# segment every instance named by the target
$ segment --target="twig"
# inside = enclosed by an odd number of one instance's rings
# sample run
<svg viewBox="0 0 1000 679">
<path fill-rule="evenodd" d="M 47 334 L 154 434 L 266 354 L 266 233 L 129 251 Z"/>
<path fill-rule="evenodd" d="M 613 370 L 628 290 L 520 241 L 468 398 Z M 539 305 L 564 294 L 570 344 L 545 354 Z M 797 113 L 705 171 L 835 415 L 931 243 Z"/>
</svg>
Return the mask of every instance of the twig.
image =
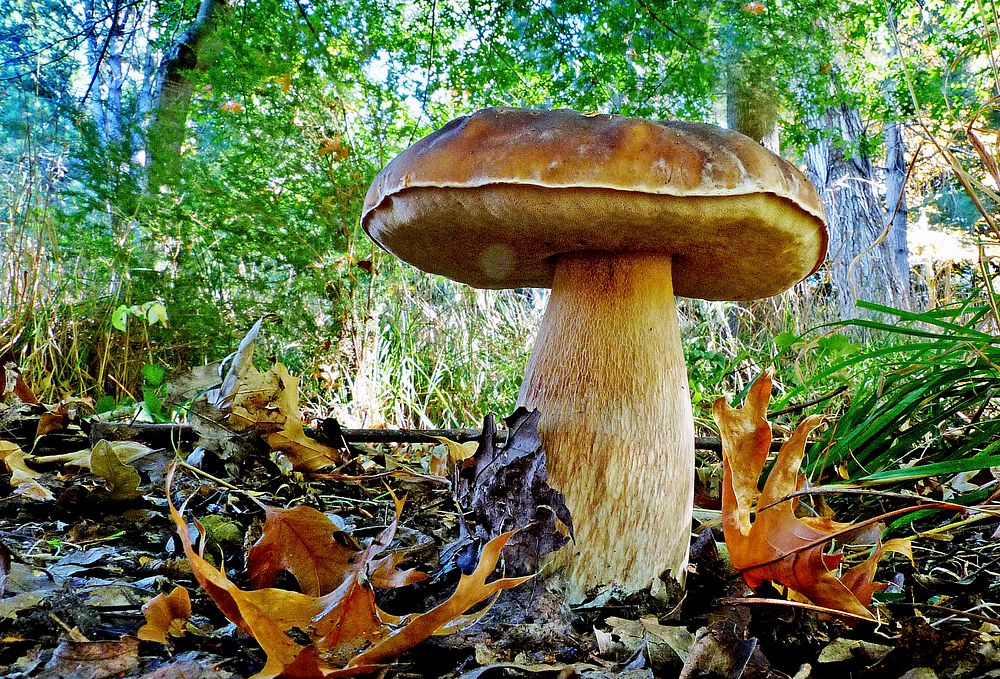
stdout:
<svg viewBox="0 0 1000 679">
<path fill-rule="evenodd" d="M 379 444 L 396 443 L 434 444 L 439 442 L 433 437 L 444 437 L 460 443 L 477 440 L 481 435 L 481 429 L 340 429 L 345 443 L 375 443 Z M 195 435 L 195 430 L 191 425 L 171 423 L 143 423 L 121 424 L 101 422 L 102 432 L 115 429 L 119 432 L 119 436 L 133 434 L 140 437 L 145 433 L 155 436 L 176 436 L 183 440 Z M 308 434 L 325 443 L 340 444 L 326 432 L 335 431 L 332 424 L 335 420 L 330 418 L 320 421 L 319 430 L 306 429 Z M 722 448 L 721 438 L 715 436 L 695 436 L 695 449 L 707 451 L 721 452 Z M 506 430 L 497 430 L 497 442 L 503 444 L 506 440 L 507 434 Z M 771 445 L 772 452 L 778 450 L 784 441 L 776 438 Z"/>
<path fill-rule="evenodd" d="M 788 414 L 800 411 L 804 409 L 831 399 L 847 390 L 847 385 L 842 385 L 826 394 L 809 401 L 784 408 L 771 413 L 772 417 Z"/>
<path fill-rule="evenodd" d="M 780 599 L 749 597 L 725 597 L 715 601 L 720 605 L 735 605 L 750 606 L 762 604 L 767 605 L 777 605 L 795 608 L 800 608 L 839 617 L 845 617 L 867 622 L 875 622 L 874 618 L 835 609 L 820 606 L 804 602 Z"/>
</svg>

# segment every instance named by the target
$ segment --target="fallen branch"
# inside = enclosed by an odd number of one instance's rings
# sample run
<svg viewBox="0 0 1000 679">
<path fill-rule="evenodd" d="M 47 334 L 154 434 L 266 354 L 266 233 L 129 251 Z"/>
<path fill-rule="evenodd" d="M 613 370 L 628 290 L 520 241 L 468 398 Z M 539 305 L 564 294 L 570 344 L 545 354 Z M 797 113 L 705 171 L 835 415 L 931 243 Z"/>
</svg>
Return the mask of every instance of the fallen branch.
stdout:
<svg viewBox="0 0 1000 679">
<path fill-rule="evenodd" d="M 321 442 L 337 446 L 345 444 L 389 444 L 393 443 L 434 444 L 438 443 L 435 437 L 444 437 L 461 443 L 478 439 L 481 434 L 481 429 L 364 429 L 340 428 L 334 417 L 320 420 L 318 430 L 306 430 L 309 435 Z M 196 440 L 197 434 L 191 425 L 167 423 L 117 423 L 93 422 L 90 434 L 92 444 L 101 439 L 118 440 L 131 440 L 141 442 L 152 447 L 171 447 L 178 442 L 191 443 Z M 721 440 L 716 436 L 695 437 L 695 448 L 699 450 L 721 452 Z M 501 429 L 497 434 L 497 442 L 502 444 L 506 440 L 507 432 Z M 781 441 L 776 439 L 772 444 L 772 450 L 780 449 Z"/>
</svg>

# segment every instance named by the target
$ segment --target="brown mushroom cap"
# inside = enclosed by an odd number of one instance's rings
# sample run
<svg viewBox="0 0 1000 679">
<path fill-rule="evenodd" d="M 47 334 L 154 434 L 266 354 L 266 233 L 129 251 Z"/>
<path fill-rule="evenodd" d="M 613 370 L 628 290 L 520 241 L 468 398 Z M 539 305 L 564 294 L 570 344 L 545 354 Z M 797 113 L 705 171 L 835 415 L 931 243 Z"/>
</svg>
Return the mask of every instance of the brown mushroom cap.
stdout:
<svg viewBox="0 0 1000 679">
<path fill-rule="evenodd" d="M 659 252 L 672 254 L 675 294 L 706 299 L 751 300 L 779 293 L 818 269 L 824 257 L 828 240 L 821 201 L 812 185 L 797 168 L 743 135 L 706 124 L 682 122 L 659 123 L 610 115 L 585 115 L 567 110 L 544 111 L 492 108 L 457 119 L 408 148 L 385 167 L 368 190 L 362 216 L 363 229 L 382 247 L 421 269 L 483 288 L 550 287 L 557 255 L 574 251 Z"/>
</svg>

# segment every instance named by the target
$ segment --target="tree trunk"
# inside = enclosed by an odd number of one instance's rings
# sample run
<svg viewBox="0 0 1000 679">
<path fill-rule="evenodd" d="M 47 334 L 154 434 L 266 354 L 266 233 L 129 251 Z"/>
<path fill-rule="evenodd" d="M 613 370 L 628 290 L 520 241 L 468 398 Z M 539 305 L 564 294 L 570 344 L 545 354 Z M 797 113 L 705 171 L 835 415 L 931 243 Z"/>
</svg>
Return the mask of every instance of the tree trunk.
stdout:
<svg viewBox="0 0 1000 679">
<path fill-rule="evenodd" d="M 195 84 L 191 77 L 191 71 L 208 65 L 216 56 L 215 50 L 208 48 L 223 11 L 229 7 L 226 0 L 202 0 L 197 17 L 189 27 L 182 33 L 159 65 L 152 98 L 152 107 L 148 146 L 148 189 L 157 190 L 161 185 L 175 185 L 179 172 L 179 160 L 181 147 L 186 136 L 187 119 Z"/>
<path fill-rule="evenodd" d="M 908 257 L 907 224 L 908 217 L 905 188 L 907 173 L 907 165 L 904 154 L 905 150 L 901 122 L 892 122 L 887 124 L 883 134 L 885 147 L 885 196 L 887 221 L 890 225 L 887 243 L 899 276 L 904 285 L 900 303 L 903 308 L 911 308 L 910 289 L 910 267 Z"/>
<path fill-rule="evenodd" d="M 745 56 L 737 56 L 735 61 L 730 63 L 726 70 L 727 102 L 727 124 L 729 128 L 750 137 L 775 153 L 779 153 L 779 140 L 777 120 L 777 97 L 774 89 L 773 74 L 769 67 L 758 64 L 752 59 Z"/>
<path fill-rule="evenodd" d="M 876 178 L 871 161 L 863 145 L 864 131 L 859 112 L 845 103 L 829 108 L 819 123 L 825 134 L 822 139 L 807 148 L 808 174 L 820 193 L 826 210 L 830 237 L 828 258 L 837 310 L 842 319 L 859 317 L 856 301 L 865 300 L 896 307 L 907 308 L 909 279 L 902 276 L 888 238 L 882 238 L 885 224 L 883 210 L 875 190 Z"/>
</svg>

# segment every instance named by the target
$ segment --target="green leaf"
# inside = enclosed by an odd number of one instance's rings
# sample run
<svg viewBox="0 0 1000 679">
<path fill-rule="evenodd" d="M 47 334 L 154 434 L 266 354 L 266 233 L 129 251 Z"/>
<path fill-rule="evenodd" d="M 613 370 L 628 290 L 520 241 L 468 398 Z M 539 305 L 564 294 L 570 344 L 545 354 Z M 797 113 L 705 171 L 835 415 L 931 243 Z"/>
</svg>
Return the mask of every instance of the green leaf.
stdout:
<svg viewBox="0 0 1000 679">
<path fill-rule="evenodd" d="M 800 337 L 794 333 L 786 331 L 775 336 L 773 341 L 779 350 L 784 350 L 800 340 Z"/>
<path fill-rule="evenodd" d="M 111 319 L 112 326 L 116 329 L 123 332 L 126 331 L 129 309 L 126 305 L 119 305 L 112 314 Z"/>
<path fill-rule="evenodd" d="M 150 327 L 159 323 L 166 327 L 168 319 L 166 308 L 162 303 L 155 301 L 143 305 L 145 308 L 145 317 Z"/>
<path fill-rule="evenodd" d="M 162 384 L 165 376 L 165 369 L 161 366 L 154 364 L 147 364 L 143 366 L 143 378 L 146 385 L 155 387 Z"/>
<path fill-rule="evenodd" d="M 154 420 L 162 422 L 168 419 L 164 413 L 157 387 L 143 387 L 143 403 L 147 412 Z"/>
<path fill-rule="evenodd" d="M 117 401 L 112 396 L 104 395 L 97 399 L 95 406 L 95 413 L 103 413 L 113 411 L 117 405 Z"/>
</svg>

